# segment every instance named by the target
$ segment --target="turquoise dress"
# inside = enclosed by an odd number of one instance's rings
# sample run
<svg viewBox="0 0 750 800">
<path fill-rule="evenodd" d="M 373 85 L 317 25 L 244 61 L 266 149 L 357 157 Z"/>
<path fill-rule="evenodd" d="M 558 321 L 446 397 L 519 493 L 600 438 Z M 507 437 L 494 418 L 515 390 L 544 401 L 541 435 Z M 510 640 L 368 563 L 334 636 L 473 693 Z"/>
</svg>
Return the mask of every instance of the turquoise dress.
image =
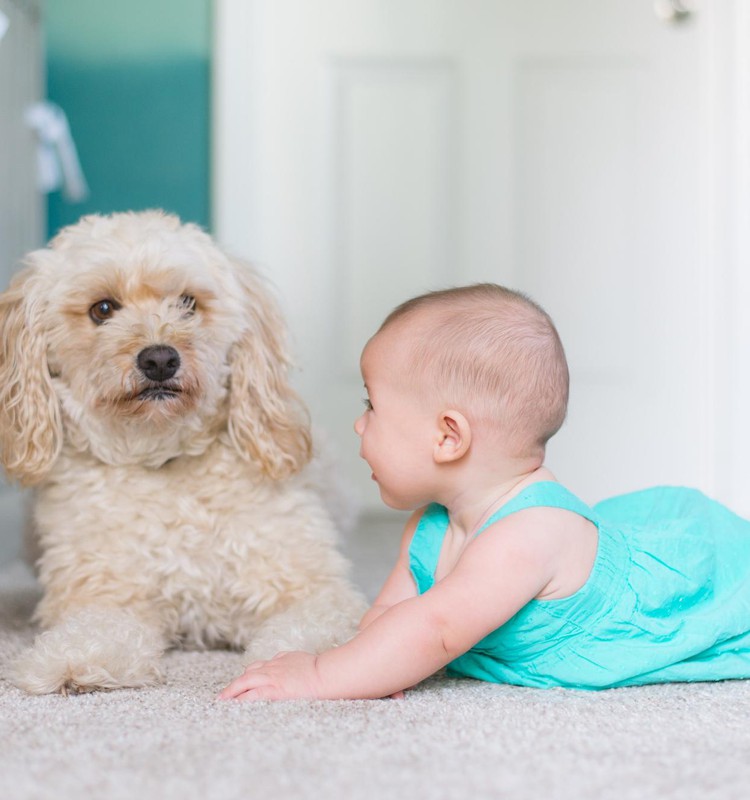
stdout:
<svg viewBox="0 0 750 800">
<path fill-rule="evenodd" d="M 570 510 L 594 522 L 599 532 L 598 550 L 590 576 L 582 588 L 566 599 L 532 600 L 503 625 L 447 666 L 449 675 L 534 687 L 563 687 L 593 689 L 677 681 L 708 681 L 750 677 L 750 523 L 692 489 L 661 487 L 616 497 L 590 508 L 556 482 L 538 482 L 527 487 L 490 518 L 477 535 L 494 522 L 520 510 L 533 507 L 553 507 Z M 431 588 L 449 518 L 445 507 L 433 504 L 425 511 L 415 531 L 410 548 L 410 567 L 420 594 Z"/>
</svg>

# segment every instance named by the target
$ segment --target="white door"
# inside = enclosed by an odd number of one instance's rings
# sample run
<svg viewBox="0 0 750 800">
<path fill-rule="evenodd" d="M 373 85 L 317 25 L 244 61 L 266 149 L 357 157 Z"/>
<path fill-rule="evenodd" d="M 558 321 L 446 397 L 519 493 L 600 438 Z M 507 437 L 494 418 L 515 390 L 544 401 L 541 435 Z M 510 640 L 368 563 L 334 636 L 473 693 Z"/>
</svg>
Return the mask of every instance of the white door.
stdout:
<svg viewBox="0 0 750 800">
<path fill-rule="evenodd" d="M 350 476 L 358 483 L 367 507 L 380 503 L 351 428 L 361 409 L 360 350 L 387 312 L 400 301 L 425 290 L 476 281 L 496 281 L 530 293 L 555 319 L 569 355 L 572 383 L 569 421 L 550 445 L 548 463 L 561 480 L 588 500 L 656 483 L 688 484 L 717 494 L 715 364 L 714 275 L 708 263 L 712 237 L 706 209 L 712 146 L 707 147 L 707 10 L 680 23 L 663 19 L 649 0 L 222 0 L 217 4 L 217 52 L 215 225 L 221 243 L 259 265 L 277 286 L 292 329 L 301 389 L 318 424 L 331 433 Z"/>
</svg>

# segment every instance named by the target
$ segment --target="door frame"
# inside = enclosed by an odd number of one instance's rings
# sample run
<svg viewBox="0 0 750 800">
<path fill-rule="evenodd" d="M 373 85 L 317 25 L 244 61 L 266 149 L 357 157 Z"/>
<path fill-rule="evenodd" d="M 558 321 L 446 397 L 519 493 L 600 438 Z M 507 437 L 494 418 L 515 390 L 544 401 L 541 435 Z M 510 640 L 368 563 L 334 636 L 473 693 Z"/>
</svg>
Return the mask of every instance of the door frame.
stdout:
<svg viewBox="0 0 750 800">
<path fill-rule="evenodd" d="M 713 454 L 712 482 L 714 494 L 744 516 L 750 517 L 750 464 L 745 451 L 750 442 L 750 420 L 746 412 L 750 404 L 750 319 L 746 311 L 750 303 L 750 171 L 750 47 L 750 6 L 743 0 L 721 0 L 711 3 L 706 2 L 698 13 L 707 17 L 701 45 L 704 51 L 702 73 L 706 125 L 703 132 L 704 159 L 702 198 L 706 223 L 702 252 L 705 295 L 711 322 L 707 337 L 713 372 L 706 377 L 713 383 L 709 452 Z"/>
</svg>

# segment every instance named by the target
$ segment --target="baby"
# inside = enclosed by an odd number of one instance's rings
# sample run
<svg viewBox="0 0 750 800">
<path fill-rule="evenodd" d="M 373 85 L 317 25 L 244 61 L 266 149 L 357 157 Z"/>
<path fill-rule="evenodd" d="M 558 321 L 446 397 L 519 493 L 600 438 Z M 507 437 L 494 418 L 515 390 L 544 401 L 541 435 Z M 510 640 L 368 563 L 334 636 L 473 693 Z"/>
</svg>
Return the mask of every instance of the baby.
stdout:
<svg viewBox="0 0 750 800">
<path fill-rule="evenodd" d="M 354 423 L 364 457 L 386 505 L 414 511 L 405 528 L 397 563 L 352 641 L 318 655 L 291 651 L 251 665 L 221 693 L 220 698 L 255 699 L 396 697 L 446 665 L 450 675 L 535 687 L 602 688 L 649 683 L 750 677 L 750 524 L 693 489 L 657 488 L 618 497 L 590 508 L 561 486 L 544 464 L 545 444 L 564 421 L 568 395 L 568 371 L 563 348 L 549 315 L 524 295 L 490 283 L 426 294 L 406 302 L 393 311 L 363 350 L 361 367 L 367 393 L 364 414 Z"/>
</svg>

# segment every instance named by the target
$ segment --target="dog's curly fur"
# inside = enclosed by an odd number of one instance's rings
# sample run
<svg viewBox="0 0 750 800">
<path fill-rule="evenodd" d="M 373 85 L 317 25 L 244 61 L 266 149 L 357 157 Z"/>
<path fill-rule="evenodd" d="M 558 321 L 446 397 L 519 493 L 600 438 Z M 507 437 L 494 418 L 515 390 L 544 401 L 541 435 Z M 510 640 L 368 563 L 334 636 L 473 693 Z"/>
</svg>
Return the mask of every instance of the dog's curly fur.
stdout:
<svg viewBox="0 0 750 800">
<path fill-rule="evenodd" d="M 158 211 L 86 217 L 60 233 L 47 248 L 32 253 L 0 301 L 0 459 L 10 477 L 37 488 L 34 521 L 40 543 L 39 575 L 44 591 L 36 616 L 45 630 L 12 667 L 11 680 L 31 693 L 141 686 L 160 680 L 159 658 L 168 646 L 227 646 L 245 650 L 248 661 L 290 648 L 318 651 L 349 638 L 365 604 L 347 580 L 348 564 L 336 549 L 336 529 L 312 475 L 311 442 L 305 409 L 289 384 L 284 322 L 263 282 L 250 268 L 227 257 L 201 229 Z"/>
</svg>

